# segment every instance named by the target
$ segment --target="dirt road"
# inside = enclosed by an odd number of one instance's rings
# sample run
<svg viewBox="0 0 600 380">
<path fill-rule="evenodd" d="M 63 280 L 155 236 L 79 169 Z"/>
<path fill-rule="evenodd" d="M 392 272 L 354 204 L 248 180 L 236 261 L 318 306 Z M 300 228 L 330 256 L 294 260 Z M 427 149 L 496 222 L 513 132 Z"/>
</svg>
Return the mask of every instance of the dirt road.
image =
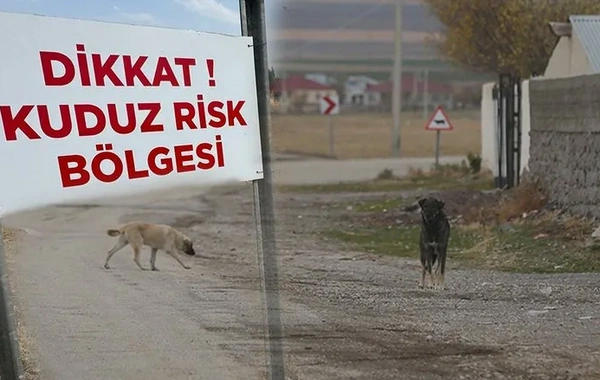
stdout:
<svg viewBox="0 0 600 380">
<path fill-rule="evenodd" d="M 20 243 L 13 270 L 18 303 L 33 340 L 43 379 L 263 379 L 264 349 L 250 185 L 244 184 L 206 193 L 198 188 L 151 194 L 128 199 L 49 208 L 7 218 L 4 223 L 26 229 L 27 233 Z M 600 379 L 600 282 L 597 275 L 517 275 L 476 271 L 457 271 L 450 266 L 447 291 L 437 292 L 416 289 L 418 271 L 415 261 L 381 258 L 339 247 L 336 243 L 314 239 L 314 230 L 337 224 L 340 210 L 331 206 L 341 196 L 307 195 L 278 195 L 278 226 L 287 367 L 290 379 L 324 380 L 349 379 Z M 103 233 L 110 226 L 137 219 L 173 224 L 197 240 L 199 253 L 209 257 L 192 259 L 192 270 L 186 271 L 164 254 L 157 261 L 160 272 L 140 272 L 127 249 L 114 255 L 110 272 L 101 268 L 106 252 L 114 241 Z M 149 251 L 144 251 L 142 263 L 148 265 Z"/>
<path fill-rule="evenodd" d="M 15 262 L 14 273 L 17 300 L 36 347 L 43 379 L 217 379 L 260 378 L 263 345 L 258 336 L 232 341 L 219 332 L 245 324 L 260 324 L 260 297 L 253 288 L 234 288 L 203 266 L 203 260 L 195 260 L 192 270 L 186 271 L 167 256 L 159 256 L 157 263 L 160 272 L 143 272 L 133 265 L 132 254 L 126 249 L 113 256 L 112 271 L 103 270 L 102 263 L 105 252 L 115 241 L 104 234 L 107 227 L 137 219 L 163 223 L 175 223 L 193 215 L 195 219 L 210 217 L 215 211 L 197 199 L 198 190 L 178 192 L 174 198 L 169 199 L 169 194 L 156 194 L 111 203 L 77 206 L 54 207 L 9 218 L 5 223 L 26 229 L 27 234 L 19 246 Z M 250 362 L 242 363 L 236 358 L 237 353 L 245 352 Z M 235 348 L 226 352 L 220 346 L 232 344 Z M 144 265 L 148 267 L 148 258 L 144 257 Z"/>
</svg>

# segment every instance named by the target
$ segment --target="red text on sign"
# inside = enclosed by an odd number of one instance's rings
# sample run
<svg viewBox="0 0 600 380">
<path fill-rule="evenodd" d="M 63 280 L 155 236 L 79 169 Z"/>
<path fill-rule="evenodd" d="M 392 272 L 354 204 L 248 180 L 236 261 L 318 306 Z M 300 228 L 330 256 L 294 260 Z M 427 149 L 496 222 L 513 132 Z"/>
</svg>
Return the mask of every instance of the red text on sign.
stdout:
<svg viewBox="0 0 600 380">
<path fill-rule="evenodd" d="M 160 146 L 153 148 L 144 159 L 145 165 L 138 165 L 133 150 L 125 150 L 121 156 L 114 152 L 112 144 L 100 144 L 96 145 L 97 154 L 90 160 L 80 154 L 75 154 L 58 156 L 58 165 L 63 188 L 83 186 L 89 183 L 93 179 L 105 183 L 112 183 L 124 177 L 130 180 L 144 178 L 152 176 L 164 176 L 174 173 L 184 173 L 199 170 L 209 170 L 215 167 L 225 167 L 221 136 L 217 134 L 214 144 L 206 142 L 195 145 L 191 144 L 178 145 L 171 148 Z"/>
<path fill-rule="evenodd" d="M 209 126 L 213 128 L 220 128 L 226 126 L 232 127 L 237 125 L 242 126 L 247 126 L 247 123 L 242 114 L 242 109 L 245 103 L 245 100 L 235 101 L 230 100 L 224 101 L 214 100 L 207 103 L 204 102 L 202 94 L 197 94 L 197 103 L 181 102 L 175 102 L 173 105 L 175 124 L 177 130 L 183 130 L 184 128 L 195 129 L 204 129 Z"/>
<path fill-rule="evenodd" d="M 54 51 L 40 51 L 39 56 L 45 86 L 65 86 L 74 82 L 76 78 L 82 86 L 105 86 L 111 84 L 118 87 L 139 85 L 147 87 L 167 84 L 174 87 L 188 87 L 192 86 L 191 68 L 197 64 L 195 58 L 183 57 L 175 57 L 171 59 L 163 56 L 157 58 L 156 61 L 150 60 L 148 56 L 140 56 L 134 57 L 129 55 L 111 54 L 106 56 L 96 53 L 90 54 L 86 53 L 84 44 L 76 44 L 76 60 L 63 53 Z"/>
<path fill-rule="evenodd" d="M 60 119 L 54 121 L 50 120 L 48 105 L 24 105 L 17 109 L 4 105 L 0 105 L 0 123 L 3 127 L 6 141 L 16 141 L 18 131 L 30 140 L 41 139 L 41 133 L 32 127 L 39 124 L 42 133 L 47 137 L 58 139 L 66 137 L 75 129 L 79 136 L 94 136 L 103 132 L 107 126 L 111 128 L 118 134 L 128 134 L 133 132 L 137 125 L 142 133 L 165 131 L 163 125 L 155 121 L 161 110 L 161 103 L 126 103 L 124 107 L 125 111 L 118 112 L 116 104 L 107 104 L 105 108 L 91 104 L 59 105 Z"/>
<path fill-rule="evenodd" d="M 215 87 L 216 85 L 216 81 L 214 78 L 214 60 L 212 59 L 207 59 L 206 62 L 208 73 L 209 79 L 208 83 L 210 87 Z"/>
</svg>

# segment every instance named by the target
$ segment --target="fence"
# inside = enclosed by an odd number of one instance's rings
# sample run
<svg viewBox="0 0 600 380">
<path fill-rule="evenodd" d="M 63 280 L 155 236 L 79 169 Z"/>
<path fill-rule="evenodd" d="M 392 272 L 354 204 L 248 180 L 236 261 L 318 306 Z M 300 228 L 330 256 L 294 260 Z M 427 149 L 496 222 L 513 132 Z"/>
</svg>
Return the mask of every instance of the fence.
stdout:
<svg viewBox="0 0 600 380">
<path fill-rule="evenodd" d="M 492 171 L 494 177 L 498 178 L 506 173 L 499 173 L 498 159 L 499 161 L 499 147 L 502 145 L 498 134 L 497 105 L 493 95 L 495 83 L 486 83 L 482 88 L 481 113 L 481 148 L 482 166 Z M 524 170 L 528 168 L 528 164 L 530 156 L 530 137 L 529 133 L 530 129 L 530 80 L 524 80 L 521 86 L 521 108 L 520 112 L 521 122 L 521 134 L 520 153 L 519 174 L 522 174 Z M 505 157 L 501 157 L 503 158 L 505 163 Z"/>
</svg>

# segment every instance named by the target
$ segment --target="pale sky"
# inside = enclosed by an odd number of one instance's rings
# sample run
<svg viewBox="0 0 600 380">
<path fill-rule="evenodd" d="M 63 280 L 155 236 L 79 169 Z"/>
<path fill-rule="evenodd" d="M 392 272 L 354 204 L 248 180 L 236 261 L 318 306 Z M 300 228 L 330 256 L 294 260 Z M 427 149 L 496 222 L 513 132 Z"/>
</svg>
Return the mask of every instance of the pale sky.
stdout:
<svg viewBox="0 0 600 380">
<path fill-rule="evenodd" d="M 239 6 L 238 0 L 101 0 L 0 0 L 0 10 L 5 11 L 94 20 L 161 26 L 175 28 L 240 35 Z"/>
</svg>

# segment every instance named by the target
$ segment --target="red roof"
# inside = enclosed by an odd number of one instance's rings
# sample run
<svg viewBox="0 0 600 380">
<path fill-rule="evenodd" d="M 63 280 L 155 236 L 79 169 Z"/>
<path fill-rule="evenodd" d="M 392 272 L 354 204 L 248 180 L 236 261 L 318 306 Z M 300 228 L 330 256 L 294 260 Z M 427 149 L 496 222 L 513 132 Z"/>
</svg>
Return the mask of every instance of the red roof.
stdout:
<svg viewBox="0 0 600 380">
<path fill-rule="evenodd" d="M 283 88 L 287 91 L 300 90 L 330 90 L 334 89 L 334 87 L 321 84 L 317 82 L 308 79 L 301 75 L 294 75 L 283 79 L 277 78 L 271 85 L 270 88 L 271 91 L 281 92 Z"/>
<path fill-rule="evenodd" d="M 386 82 L 382 82 L 374 85 L 367 85 L 366 92 L 392 93 L 393 89 L 393 83 L 390 81 Z M 427 88 L 429 93 L 436 94 L 442 94 L 451 92 L 451 87 L 443 83 L 429 81 Z M 402 93 L 411 93 L 414 89 L 414 77 L 402 77 Z M 423 93 L 424 85 L 422 81 L 418 81 L 416 86 L 418 93 Z"/>
</svg>

